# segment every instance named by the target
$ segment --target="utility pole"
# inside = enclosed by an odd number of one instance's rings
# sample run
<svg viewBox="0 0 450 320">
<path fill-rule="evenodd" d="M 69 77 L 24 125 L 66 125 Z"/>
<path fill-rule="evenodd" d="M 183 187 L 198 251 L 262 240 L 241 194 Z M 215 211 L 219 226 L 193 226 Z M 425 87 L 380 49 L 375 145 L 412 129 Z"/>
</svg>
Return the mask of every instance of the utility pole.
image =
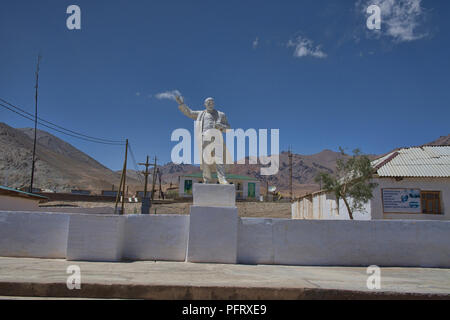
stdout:
<svg viewBox="0 0 450 320">
<path fill-rule="evenodd" d="M 34 174 L 35 166 L 36 140 L 37 138 L 37 124 L 38 96 L 38 89 L 39 73 L 39 69 L 41 57 L 40 53 L 38 56 L 36 71 L 36 75 L 35 94 L 35 117 L 34 136 L 33 151 L 32 158 L 32 162 L 31 179 L 30 183 L 29 192 L 32 193 L 33 191 Z"/>
<path fill-rule="evenodd" d="M 127 159 L 128 143 L 128 139 L 126 139 L 126 144 L 125 157 L 124 164 L 121 176 L 120 184 L 119 185 L 118 192 L 116 196 L 115 207 L 115 215 L 117 212 L 117 208 L 120 197 L 121 191 L 122 193 L 122 203 L 121 210 L 122 208 L 121 214 L 124 214 L 124 209 L 125 193 L 126 177 Z"/>
<path fill-rule="evenodd" d="M 157 162 L 157 158 L 155 155 L 154 162 L 153 174 L 152 183 L 152 189 L 151 200 L 153 203 L 155 190 L 156 178 Z"/>
<path fill-rule="evenodd" d="M 293 148 L 289 147 L 289 155 L 288 153 L 289 161 L 289 172 L 290 176 L 289 178 L 290 194 L 290 198 L 292 202 L 293 198 L 293 172 L 292 153 L 292 149 Z"/>
<path fill-rule="evenodd" d="M 124 168 L 123 173 L 124 171 L 123 186 L 122 203 L 121 212 L 122 216 L 124 214 L 124 210 L 125 194 L 126 177 L 127 165 L 127 161 L 128 143 L 128 139 L 126 139 L 126 143 L 125 158 Z"/>
<path fill-rule="evenodd" d="M 141 165 L 145 166 L 146 169 L 143 172 L 145 179 L 144 190 L 144 194 L 143 198 L 146 198 L 147 196 L 147 191 L 148 179 L 149 171 L 148 169 L 151 164 L 149 164 L 149 157 L 147 154 L 146 162 L 144 163 L 139 163 L 139 165 Z"/>
<path fill-rule="evenodd" d="M 157 171 L 159 182 L 159 196 L 161 200 L 161 197 L 164 201 L 164 194 L 162 190 L 162 175 L 159 167 L 157 170 Z"/>
</svg>

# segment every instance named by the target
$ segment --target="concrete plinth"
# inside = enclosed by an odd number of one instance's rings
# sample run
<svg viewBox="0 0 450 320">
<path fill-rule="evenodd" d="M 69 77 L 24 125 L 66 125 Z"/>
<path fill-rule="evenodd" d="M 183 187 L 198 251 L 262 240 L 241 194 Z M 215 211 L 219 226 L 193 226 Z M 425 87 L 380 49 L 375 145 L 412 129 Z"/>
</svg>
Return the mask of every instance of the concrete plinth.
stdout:
<svg viewBox="0 0 450 320">
<path fill-rule="evenodd" d="M 193 185 L 193 205 L 196 206 L 219 207 L 235 207 L 235 185 L 205 184 L 201 184 L 197 183 Z"/>
<path fill-rule="evenodd" d="M 238 212 L 236 207 L 207 207 L 191 206 L 190 215 L 190 224 L 188 246 L 187 261 L 192 262 L 229 263 L 237 263 L 238 218 Z"/>
<path fill-rule="evenodd" d="M 234 185 L 203 184 L 194 184 L 193 191 L 194 204 L 190 209 L 190 218 L 189 235 L 187 255 L 187 261 L 192 262 L 231 263 L 237 263 L 238 219 L 238 213 L 235 203 L 235 189 Z"/>
</svg>

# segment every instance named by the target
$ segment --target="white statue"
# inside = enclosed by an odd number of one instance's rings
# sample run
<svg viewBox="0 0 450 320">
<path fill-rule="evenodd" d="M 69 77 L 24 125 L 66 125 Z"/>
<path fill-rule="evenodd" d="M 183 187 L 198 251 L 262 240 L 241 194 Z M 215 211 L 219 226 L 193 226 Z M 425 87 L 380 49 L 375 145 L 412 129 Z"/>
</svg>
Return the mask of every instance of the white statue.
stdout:
<svg viewBox="0 0 450 320">
<path fill-rule="evenodd" d="M 203 183 L 212 183 L 211 173 L 215 168 L 217 173 L 217 177 L 220 184 L 228 184 L 225 175 L 225 153 L 222 154 L 220 163 L 208 164 L 203 155 L 203 151 L 212 142 L 204 139 L 205 133 L 211 129 L 216 129 L 222 132 L 230 128 L 230 126 L 224 113 L 214 109 L 215 103 L 213 98 L 207 98 L 204 102 L 205 110 L 195 111 L 191 110 L 184 102 L 183 96 L 176 96 L 176 101 L 178 102 L 180 111 L 188 117 L 197 121 L 202 139 L 199 146 L 202 159 L 201 164 L 201 168 L 203 172 Z M 222 140 L 223 149 L 226 150 Z"/>
</svg>

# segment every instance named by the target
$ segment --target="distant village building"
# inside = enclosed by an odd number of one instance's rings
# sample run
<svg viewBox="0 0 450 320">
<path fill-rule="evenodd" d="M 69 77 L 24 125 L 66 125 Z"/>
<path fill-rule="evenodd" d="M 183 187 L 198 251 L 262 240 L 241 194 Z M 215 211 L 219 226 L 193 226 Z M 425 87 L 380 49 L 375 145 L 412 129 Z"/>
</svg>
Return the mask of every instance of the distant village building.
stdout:
<svg viewBox="0 0 450 320">
<path fill-rule="evenodd" d="M 38 193 L 42 192 L 42 189 L 38 188 L 32 188 L 32 193 Z M 27 192 L 29 191 L 29 187 L 22 187 L 18 190 L 22 191 Z"/>
<path fill-rule="evenodd" d="M 102 196 L 107 196 L 116 197 L 118 193 L 118 191 L 108 190 L 102 190 L 101 193 Z M 120 195 L 121 197 L 123 193 L 123 192 L 121 190 Z"/>
<path fill-rule="evenodd" d="M 229 174 L 225 177 L 227 178 L 228 182 L 235 185 L 236 191 L 236 199 L 259 199 L 260 193 L 260 182 L 256 179 L 248 176 Z M 203 183 L 202 173 L 194 173 L 180 176 L 179 191 L 179 196 L 184 197 L 192 197 L 192 189 L 194 183 Z M 212 177 L 215 183 L 218 183 L 216 173 L 212 173 Z"/>
<path fill-rule="evenodd" d="M 49 198 L 43 196 L 3 186 L 0 186 L 0 211 L 36 211 L 39 207 L 39 202 L 46 202 Z"/>
<path fill-rule="evenodd" d="M 355 220 L 398 219 L 441 220 L 450 220 L 450 146 L 422 146 L 424 147 L 405 148 L 392 152 L 372 162 L 375 172 L 372 181 L 378 184 L 373 193 L 373 197 L 365 206 L 364 210 L 352 213 Z M 348 211 L 341 198 L 338 204 L 333 194 L 320 191 L 302 197 L 292 204 L 292 219 L 317 219 L 332 220 L 341 219 L 345 220 L 349 219 Z"/>
<path fill-rule="evenodd" d="M 90 195 L 91 193 L 91 191 L 89 190 L 82 190 L 72 189 L 71 192 L 71 194 L 86 195 Z"/>
<path fill-rule="evenodd" d="M 135 196 L 137 198 L 141 200 L 144 198 L 144 191 L 136 191 Z M 152 191 L 150 187 L 148 191 L 147 189 L 147 193 L 146 195 L 147 197 L 151 197 Z M 155 195 L 156 197 L 156 193 L 157 193 L 155 189 Z"/>
</svg>

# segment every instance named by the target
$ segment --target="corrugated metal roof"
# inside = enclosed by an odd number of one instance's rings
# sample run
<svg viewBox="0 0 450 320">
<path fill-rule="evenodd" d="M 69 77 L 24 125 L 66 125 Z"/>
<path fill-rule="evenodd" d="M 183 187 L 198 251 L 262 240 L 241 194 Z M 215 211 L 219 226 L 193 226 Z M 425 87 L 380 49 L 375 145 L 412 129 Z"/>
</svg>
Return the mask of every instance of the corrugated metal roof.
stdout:
<svg viewBox="0 0 450 320">
<path fill-rule="evenodd" d="M 381 177 L 450 177 L 450 146 L 421 146 L 423 147 L 404 148 L 390 153 L 372 162 L 372 166 L 377 169 L 377 174 Z"/>
</svg>

